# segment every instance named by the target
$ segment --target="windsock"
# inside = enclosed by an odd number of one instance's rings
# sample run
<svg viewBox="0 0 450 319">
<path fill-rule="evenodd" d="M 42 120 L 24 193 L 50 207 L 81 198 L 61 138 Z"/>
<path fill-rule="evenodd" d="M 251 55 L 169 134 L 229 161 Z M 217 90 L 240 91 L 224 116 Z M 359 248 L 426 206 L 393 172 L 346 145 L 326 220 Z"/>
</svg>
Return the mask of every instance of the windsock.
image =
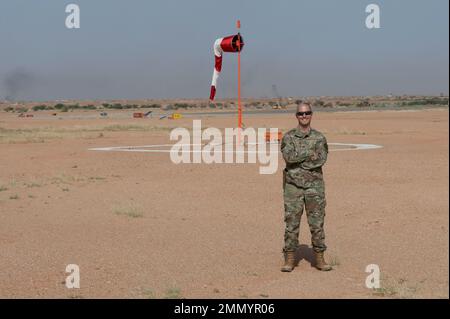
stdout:
<svg viewBox="0 0 450 319">
<path fill-rule="evenodd" d="M 238 33 L 237 35 L 228 36 L 226 37 L 217 39 L 214 43 L 215 66 L 212 79 L 210 95 L 210 100 L 213 101 L 216 93 L 217 82 L 222 66 L 222 58 L 223 52 L 238 52 L 242 51 L 244 44 L 242 36 Z"/>
</svg>

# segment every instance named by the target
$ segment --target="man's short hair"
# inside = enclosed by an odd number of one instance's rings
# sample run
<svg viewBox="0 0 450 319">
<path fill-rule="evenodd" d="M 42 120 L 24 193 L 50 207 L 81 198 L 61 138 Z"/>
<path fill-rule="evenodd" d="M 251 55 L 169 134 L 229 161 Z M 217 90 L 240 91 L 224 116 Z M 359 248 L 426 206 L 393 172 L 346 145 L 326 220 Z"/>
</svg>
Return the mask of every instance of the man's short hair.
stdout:
<svg viewBox="0 0 450 319">
<path fill-rule="evenodd" d="M 309 101 L 305 101 L 299 100 L 299 102 L 297 106 L 297 110 L 301 107 L 299 106 L 305 105 L 309 107 L 310 111 L 313 111 L 312 106 L 312 105 Z"/>
</svg>

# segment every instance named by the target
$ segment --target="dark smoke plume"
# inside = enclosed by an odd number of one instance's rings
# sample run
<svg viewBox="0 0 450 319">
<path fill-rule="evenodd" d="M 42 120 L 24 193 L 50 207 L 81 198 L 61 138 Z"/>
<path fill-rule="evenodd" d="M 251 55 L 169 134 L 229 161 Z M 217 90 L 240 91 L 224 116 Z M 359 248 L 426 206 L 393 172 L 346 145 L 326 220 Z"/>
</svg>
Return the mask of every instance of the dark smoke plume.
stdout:
<svg viewBox="0 0 450 319">
<path fill-rule="evenodd" d="M 5 99 L 9 101 L 13 101 L 17 99 L 22 94 L 27 90 L 28 90 L 32 87 L 34 80 L 32 74 L 24 70 L 15 70 L 6 75 L 3 81 L 3 85 L 6 93 Z"/>
</svg>

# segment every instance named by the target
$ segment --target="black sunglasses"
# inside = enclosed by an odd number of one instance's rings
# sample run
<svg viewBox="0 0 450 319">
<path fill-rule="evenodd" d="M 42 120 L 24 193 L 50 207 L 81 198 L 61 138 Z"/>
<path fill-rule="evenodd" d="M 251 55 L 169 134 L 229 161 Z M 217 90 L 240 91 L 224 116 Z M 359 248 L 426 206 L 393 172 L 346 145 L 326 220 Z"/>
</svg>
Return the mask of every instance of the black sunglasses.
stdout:
<svg viewBox="0 0 450 319">
<path fill-rule="evenodd" d="M 300 116 L 308 115 L 312 115 L 313 112 L 311 111 L 307 111 L 305 112 L 297 112 L 296 115 L 297 116 L 301 117 Z"/>
</svg>

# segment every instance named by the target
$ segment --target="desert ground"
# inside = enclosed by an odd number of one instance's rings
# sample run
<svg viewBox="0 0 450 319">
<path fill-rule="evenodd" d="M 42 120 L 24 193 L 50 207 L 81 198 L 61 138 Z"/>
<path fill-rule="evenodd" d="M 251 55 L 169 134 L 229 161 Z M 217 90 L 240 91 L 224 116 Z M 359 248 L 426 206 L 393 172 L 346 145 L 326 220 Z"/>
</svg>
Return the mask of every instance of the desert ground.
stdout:
<svg viewBox="0 0 450 319">
<path fill-rule="evenodd" d="M 170 144 L 169 133 L 175 127 L 192 127 L 192 119 L 202 119 L 202 127 L 236 127 L 236 112 L 219 115 L 186 113 L 183 119 L 133 118 L 130 110 L 115 111 L 102 118 L 97 111 L 70 112 L 56 116 L 43 111 L 30 118 L 20 118 L 15 114 L 0 111 L 0 298 L 449 298 L 449 116 L 448 107 L 429 109 L 340 112 L 318 112 L 314 114 L 312 126 L 325 134 L 329 143 L 359 143 L 381 145 L 379 149 L 336 151 L 332 146 L 324 171 L 327 199 L 325 230 L 328 249 L 325 257 L 335 266 L 332 272 L 320 272 L 311 266 L 312 256 L 309 230 L 304 213 L 302 218 L 298 267 L 291 273 L 280 273 L 284 229 L 282 191 L 282 171 L 284 165 L 280 154 L 277 173 L 269 175 L 259 175 L 259 164 L 172 164 L 168 153 L 94 151 L 90 148 Z M 246 127 L 276 127 L 284 132 L 296 126 L 295 116 L 284 112 L 269 114 L 243 114 Z M 368 264 L 377 264 L 381 272 L 381 289 L 368 289 L 365 284 Z M 80 269 L 80 289 L 68 289 L 65 285 L 67 264 L 77 264 Z"/>
</svg>

